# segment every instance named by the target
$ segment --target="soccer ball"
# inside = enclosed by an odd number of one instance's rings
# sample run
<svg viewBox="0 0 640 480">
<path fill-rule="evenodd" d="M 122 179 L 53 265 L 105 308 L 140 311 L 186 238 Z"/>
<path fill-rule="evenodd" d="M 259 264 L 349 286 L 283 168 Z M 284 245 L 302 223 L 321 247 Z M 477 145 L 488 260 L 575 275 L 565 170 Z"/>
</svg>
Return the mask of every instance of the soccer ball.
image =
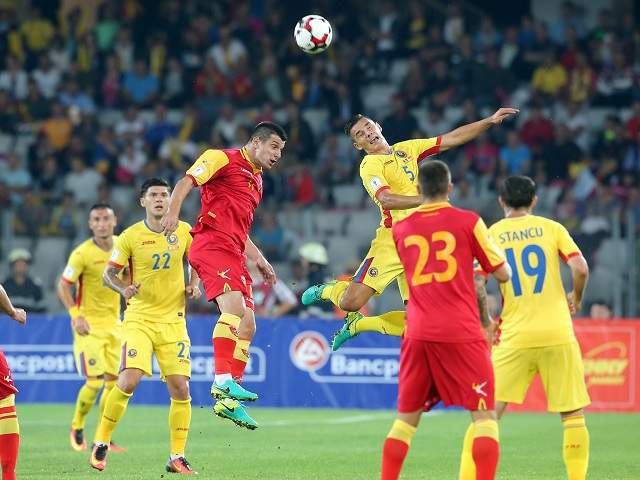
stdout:
<svg viewBox="0 0 640 480">
<path fill-rule="evenodd" d="M 306 53 L 311 54 L 317 54 L 328 48 L 332 40 L 332 28 L 329 22 L 321 16 L 317 15 L 307 15 L 300 20 L 296 25 L 294 31 L 294 37 L 298 46 Z"/>
</svg>

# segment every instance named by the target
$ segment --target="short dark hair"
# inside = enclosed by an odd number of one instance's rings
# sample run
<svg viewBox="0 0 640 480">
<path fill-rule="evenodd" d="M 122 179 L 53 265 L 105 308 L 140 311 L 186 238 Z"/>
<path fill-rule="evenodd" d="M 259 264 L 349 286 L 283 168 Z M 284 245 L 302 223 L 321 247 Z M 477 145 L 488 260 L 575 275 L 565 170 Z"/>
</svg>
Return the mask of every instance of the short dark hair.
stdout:
<svg viewBox="0 0 640 480">
<path fill-rule="evenodd" d="M 144 197 L 150 187 L 158 186 L 165 187 L 171 190 L 170 184 L 166 180 L 162 178 L 157 177 L 153 177 L 146 180 L 142 185 L 140 191 L 140 198 Z"/>
<path fill-rule="evenodd" d="M 531 206 L 532 203 L 536 194 L 536 184 L 530 177 L 522 175 L 508 177 L 502 184 L 499 191 L 499 195 L 507 206 L 513 208 L 525 208 Z"/>
<path fill-rule="evenodd" d="M 359 114 L 355 114 L 345 123 L 344 130 L 345 134 L 349 136 L 351 136 L 351 130 L 356 123 L 363 118 L 370 118 L 362 114 L 358 113 Z"/>
<path fill-rule="evenodd" d="M 106 203 L 96 203 L 91 206 L 89 210 L 89 214 L 95 210 L 99 210 L 108 209 L 114 211 L 113 207 L 110 204 Z"/>
<path fill-rule="evenodd" d="M 254 128 L 250 136 L 250 139 L 257 138 L 262 142 L 267 141 L 272 134 L 277 135 L 281 140 L 286 142 L 288 138 L 284 128 L 277 124 L 272 122 L 265 121 L 257 124 Z"/>
<path fill-rule="evenodd" d="M 431 160 L 423 163 L 419 169 L 419 183 L 422 195 L 428 198 L 432 198 L 442 196 L 447 194 L 449 186 L 451 182 L 451 173 L 446 163 L 439 160 Z"/>
</svg>

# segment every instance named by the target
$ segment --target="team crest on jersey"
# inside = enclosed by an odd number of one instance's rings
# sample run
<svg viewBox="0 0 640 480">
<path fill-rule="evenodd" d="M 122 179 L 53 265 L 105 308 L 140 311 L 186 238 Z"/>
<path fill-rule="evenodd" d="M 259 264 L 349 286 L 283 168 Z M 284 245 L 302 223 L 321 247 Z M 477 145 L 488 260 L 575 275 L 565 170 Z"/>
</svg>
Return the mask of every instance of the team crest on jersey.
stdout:
<svg viewBox="0 0 640 480">
<path fill-rule="evenodd" d="M 92 358 L 88 360 L 88 364 L 91 366 L 97 365 L 96 364 L 96 360 Z"/>
<path fill-rule="evenodd" d="M 378 274 L 378 269 L 376 267 L 372 267 L 369 271 L 369 276 L 374 277 L 376 277 Z"/>
<path fill-rule="evenodd" d="M 168 249 L 171 250 L 176 250 L 179 248 L 178 241 L 178 237 L 176 234 L 172 234 L 167 237 Z"/>
<path fill-rule="evenodd" d="M 133 358 L 137 356 L 137 350 L 135 349 L 129 349 L 127 353 L 127 356 L 131 358 Z"/>
</svg>

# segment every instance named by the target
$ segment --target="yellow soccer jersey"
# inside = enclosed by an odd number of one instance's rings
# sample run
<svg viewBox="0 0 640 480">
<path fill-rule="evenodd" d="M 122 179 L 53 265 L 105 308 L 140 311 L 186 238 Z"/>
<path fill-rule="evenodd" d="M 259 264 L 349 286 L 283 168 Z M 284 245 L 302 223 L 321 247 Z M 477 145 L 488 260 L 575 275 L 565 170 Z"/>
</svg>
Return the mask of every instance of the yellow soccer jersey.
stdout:
<svg viewBox="0 0 640 480">
<path fill-rule="evenodd" d="M 128 265 L 132 282 L 140 285 L 139 292 L 128 301 L 126 315 L 133 315 L 152 322 L 169 323 L 185 321 L 185 285 L 184 260 L 192 240 L 190 233 L 190 225 L 181 221 L 176 232 L 168 237 L 151 230 L 143 220 L 127 228 L 119 237 L 109 263 L 120 268 Z"/>
<path fill-rule="evenodd" d="M 109 288 L 103 286 L 102 275 L 112 253 L 112 250 L 106 251 L 97 246 L 91 237 L 79 245 L 72 251 L 62 275 L 62 280 L 70 284 L 76 284 L 76 304 L 79 308 L 79 312 L 89 323 L 92 328 L 111 328 L 119 322 L 120 312 L 120 295 Z M 113 236 L 114 246 L 118 237 Z"/>
<path fill-rule="evenodd" d="M 552 346 L 575 341 L 571 317 L 560 271 L 560 258 L 566 263 L 570 257 L 582 254 L 564 226 L 547 218 L 531 215 L 502 219 L 489 228 L 489 232 L 503 250 L 512 271 L 512 280 L 499 285 L 503 299 L 499 343 L 505 347 L 520 348 Z"/>
<path fill-rule="evenodd" d="M 391 154 L 373 155 L 366 155 L 360 165 L 360 175 L 363 184 L 368 193 L 380 209 L 382 217 L 380 227 L 391 228 L 392 224 L 408 216 L 414 209 L 388 211 L 382 208 L 378 200 L 378 195 L 387 188 L 394 194 L 410 196 L 418 194 L 417 186 L 418 182 L 418 166 L 421 161 L 431 155 L 437 154 L 440 150 L 441 136 L 431 138 L 409 140 L 393 144 Z"/>
</svg>

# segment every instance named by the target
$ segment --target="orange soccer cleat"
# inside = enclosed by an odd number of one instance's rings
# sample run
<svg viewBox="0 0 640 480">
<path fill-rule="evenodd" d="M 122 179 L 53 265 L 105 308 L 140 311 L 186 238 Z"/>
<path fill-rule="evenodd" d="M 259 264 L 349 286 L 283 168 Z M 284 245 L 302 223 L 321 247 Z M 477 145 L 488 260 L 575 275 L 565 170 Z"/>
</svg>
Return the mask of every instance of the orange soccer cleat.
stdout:
<svg viewBox="0 0 640 480">
<path fill-rule="evenodd" d="M 166 471 L 172 473 L 185 474 L 189 475 L 193 474 L 197 476 L 198 472 L 194 471 L 189 463 L 185 457 L 180 457 L 173 460 L 169 459 L 168 463 L 166 465 Z"/>
<path fill-rule="evenodd" d="M 79 452 L 87 450 L 87 446 L 86 442 L 84 438 L 83 429 L 74 429 L 72 428 L 70 432 L 70 445 L 73 450 Z"/>
<path fill-rule="evenodd" d="M 90 463 L 91 467 L 100 471 L 103 471 L 106 466 L 106 458 L 109 448 L 109 446 L 105 444 L 94 444 L 93 446 L 92 453 L 90 459 Z"/>
<path fill-rule="evenodd" d="M 127 451 L 127 448 L 116 444 L 113 442 L 111 442 L 109 446 L 109 451 L 115 453 L 123 453 Z"/>
</svg>

